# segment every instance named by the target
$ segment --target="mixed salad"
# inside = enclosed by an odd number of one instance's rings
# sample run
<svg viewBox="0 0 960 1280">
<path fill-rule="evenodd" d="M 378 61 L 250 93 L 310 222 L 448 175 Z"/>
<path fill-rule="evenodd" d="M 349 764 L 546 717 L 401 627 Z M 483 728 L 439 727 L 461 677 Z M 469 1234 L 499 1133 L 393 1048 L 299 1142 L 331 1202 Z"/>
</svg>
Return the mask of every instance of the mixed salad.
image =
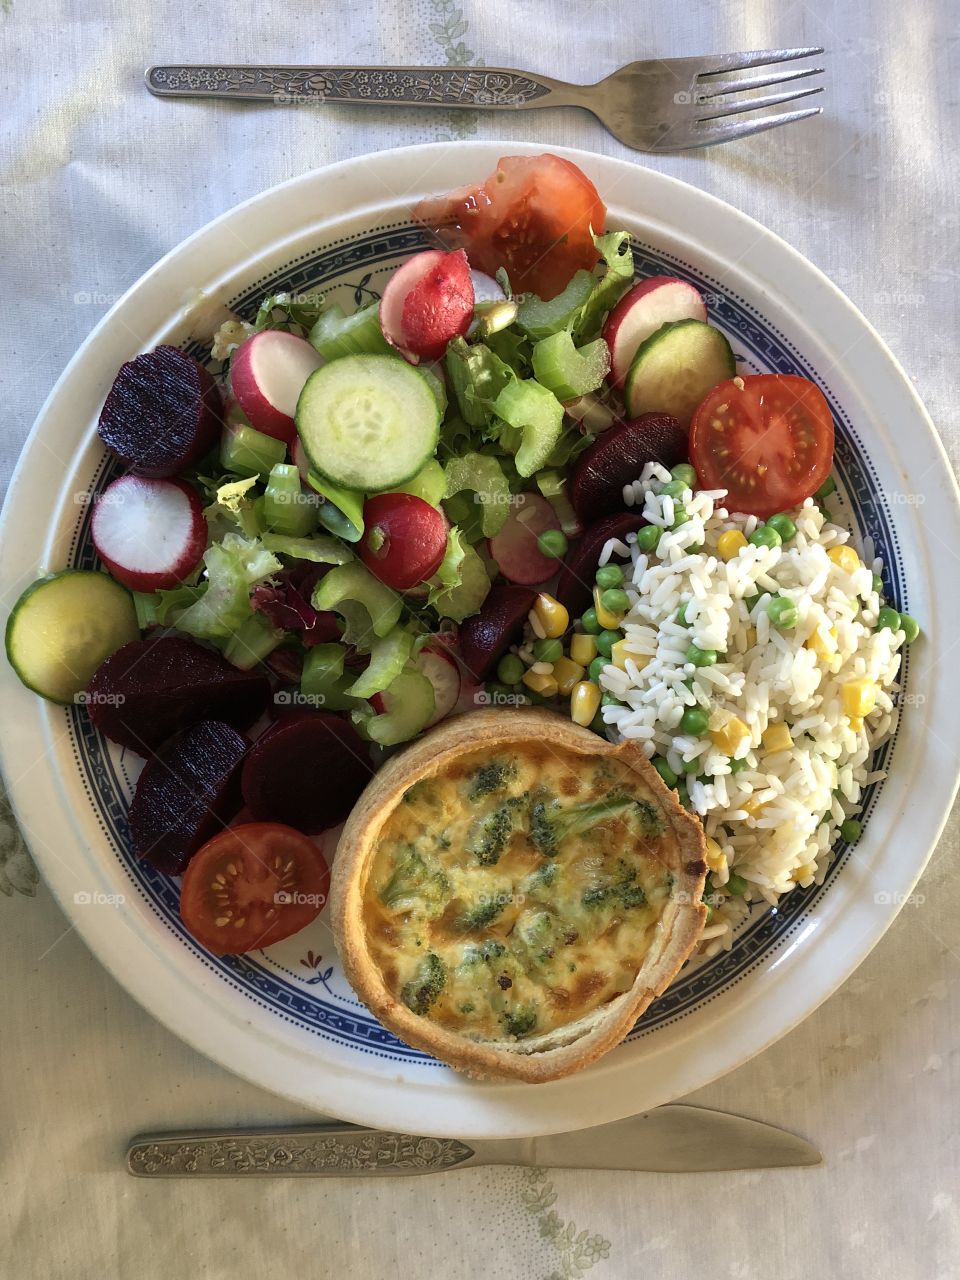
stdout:
<svg viewBox="0 0 960 1280">
<path fill-rule="evenodd" d="M 388 280 L 381 297 L 349 313 L 316 295 L 268 297 L 252 322 L 232 318 L 215 334 L 209 367 L 166 345 L 123 365 L 103 407 L 98 433 L 125 470 L 95 501 L 90 531 L 106 573 L 68 570 L 44 576 L 24 593 L 7 623 L 7 655 L 25 685 L 57 703 L 82 702 L 105 736 L 147 758 L 129 814 L 133 848 L 164 872 L 183 875 L 182 912 L 189 929 L 215 952 L 239 952 L 265 946 L 302 928 L 321 908 L 328 874 L 314 835 L 342 822 L 384 752 L 414 738 L 442 718 L 481 705 L 525 700 L 565 708 L 576 722 L 603 732 L 601 670 L 624 660 L 620 623 L 628 607 L 622 568 L 607 560 L 612 543 L 660 536 L 623 494 L 651 462 L 667 470 L 678 496 L 695 486 L 728 490 L 728 507 L 769 520 L 830 485 L 833 421 L 819 388 L 799 377 L 738 376 L 733 353 L 696 289 L 678 278 L 635 280 L 629 234 L 602 230 L 606 211 L 593 183 L 569 161 L 547 155 L 503 159 L 485 184 L 422 203 L 415 212 L 439 245 L 410 257 Z M 674 528 L 687 518 L 679 500 L 671 509 Z"/>
</svg>

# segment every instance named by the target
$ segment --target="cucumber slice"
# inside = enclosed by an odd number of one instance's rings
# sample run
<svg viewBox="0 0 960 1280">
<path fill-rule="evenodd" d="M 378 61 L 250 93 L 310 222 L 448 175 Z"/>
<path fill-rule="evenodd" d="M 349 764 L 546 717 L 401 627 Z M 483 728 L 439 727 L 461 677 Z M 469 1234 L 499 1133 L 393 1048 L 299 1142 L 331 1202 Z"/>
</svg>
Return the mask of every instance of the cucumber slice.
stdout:
<svg viewBox="0 0 960 1280">
<path fill-rule="evenodd" d="M 394 488 L 414 476 L 435 453 L 439 436 L 440 414 L 438 403 L 423 375 L 405 362 L 394 357 L 363 354 L 333 360 L 310 376 L 301 392 L 296 413 L 297 428 L 312 468 L 335 484 L 366 493 Z"/>
<path fill-rule="evenodd" d="M 65 570 L 40 579 L 26 589 L 12 610 L 6 626 L 6 650 L 9 661 L 24 685 L 47 699 L 62 704 L 70 704 L 87 687 L 94 672 L 105 659 L 125 644 L 140 637 L 136 611 L 130 592 L 103 572 L 80 570 Z"/>
<path fill-rule="evenodd" d="M 728 341 L 718 330 L 702 321 L 687 319 L 663 325 L 641 344 L 636 353 L 626 378 L 625 398 L 628 417 L 633 418 L 648 412 L 662 412 L 676 417 L 683 426 L 687 426 L 695 410 L 711 389 L 719 383 L 736 375 L 734 356 Z"/>
</svg>

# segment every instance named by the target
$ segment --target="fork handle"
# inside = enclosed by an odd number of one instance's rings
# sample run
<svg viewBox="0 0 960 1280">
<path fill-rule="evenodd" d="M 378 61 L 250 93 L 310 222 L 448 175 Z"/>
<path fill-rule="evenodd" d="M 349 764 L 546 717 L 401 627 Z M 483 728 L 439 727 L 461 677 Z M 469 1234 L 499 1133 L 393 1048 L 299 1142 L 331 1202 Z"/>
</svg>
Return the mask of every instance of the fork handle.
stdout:
<svg viewBox="0 0 960 1280">
<path fill-rule="evenodd" d="M 311 104 L 333 101 L 354 104 L 507 110 L 579 104 L 578 86 L 507 68 L 336 66 L 161 65 L 149 67 L 144 75 L 149 92 L 161 97 L 221 98 L 252 101 L 271 101 L 280 105 Z"/>
</svg>

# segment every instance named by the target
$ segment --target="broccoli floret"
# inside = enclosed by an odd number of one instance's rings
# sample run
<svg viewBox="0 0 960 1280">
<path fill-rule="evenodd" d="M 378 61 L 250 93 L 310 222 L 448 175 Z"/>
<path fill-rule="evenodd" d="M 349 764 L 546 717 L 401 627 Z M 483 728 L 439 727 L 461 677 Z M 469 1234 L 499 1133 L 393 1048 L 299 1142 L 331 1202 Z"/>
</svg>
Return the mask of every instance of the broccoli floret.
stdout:
<svg viewBox="0 0 960 1280">
<path fill-rule="evenodd" d="M 612 881 L 592 887 L 584 892 L 581 899 L 582 905 L 586 907 L 615 906 L 627 909 L 643 906 L 646 902 L 646 895 L 641 885 L 635 883 L 637 873 L 628 871 L 617 881 Z"/>
<path fill-rule="evenodd" d="M 537 1021 L 537 1015 L 534 1009 L 527 1008 L 508 1012 L 503 1015 L 503 1024 L 508 1034 L 519 1039 L 528 1034 L 535 1028 Z"/>
<path fill-rule="evenodd" d="M 469 799 L 474 802 L 490 794 L 503 788 L 508 779 L 514 775 L 516 771 L 514 765 L 501 761 L 491 761 L 481 766 L 473 776 L 469 792 Z"/>
<path fill-rule="evenodd" d="M 507 901 L 506 895 L 498 896 L 489 895 L 481 898 L 461 913 L 457 918 L 456 924 L 459 929 L 466 932 L 484 928 L 500 915 Z"/>
<path fill-rule="evenodd" d="M 471 826 L 465 842 L 465 848 L 467 852 L 474 855 L 481 864 L 488 866 L 496 864 L 504 850 L 515 826 L 517 805 L 515 801 L 509 801 L 476 819 Z"/>
<path fill-rule="evenodd" d="M 394 907 L 406 900 L 414 900 L 433 910 L 442 909 L 449 886 L 447 878 L 440 868 L 429 866 L 415 846 L 408 844 L 396 859 L 392 875 L 380 893 L 380 900 L 385 906 Z"/>
<path fill-rule="evenodd" d="M 506 947 L 501 943 L 493 939 L 489 939 L 479 944 L 470 944 L 464 948 L 461 963 L 461 968 L 470 969 L 482 963 L 488 963 L 501 958 L 506 952 Z"/>
<path fill-rule="evenodd" d="M 434 952 L 428 952 L 421 960 L 411 980 L 403 986 L 401 996 L 405 1004 L 416 1014 L 425 1015 L 438 998 L 445 984 L 446 971 L 442 961 Z"/>
<path fill-rule="evenodd" d="M 543 864 L 524 878 L 521 884 L 521 891 L 525 894 L 535 895 L 554 886 L 556 882 L 559 868 L 556 863 L 547 863 Z"/>
<path fill-rule="evenodd" d="M 531 807 L 529 821 L 529 837 L 535 848 L 546 857 L 556 856 L 561 841 L 568 835 L 584 832 L 607 818 L 624 814 L 638 804 L 631 797 L 622 795 L 611 795 L 602 800 L 563 808 L 542 799 L 535 801 Z"/>
<path fill-rule="evenodd" d="M 663 834 L 665 829 L 665 824 L 662 816 L 655 806 L 650 802 L 645 800 L 638 800 L 636 804 L 636 815 L 639 821 L 643 834 L 650 838 L 657 837 Z"/>
<path fill-rule="evenodd" d="M 556 815 L 552 816 L 547 802 L 541 799 L 535 801 L 531 807 L 529 819 L 529 839 L 534 846 L 544 857 L 554 857 L 558 851 L 559 838 L 554 825 Z"/>
</svg>

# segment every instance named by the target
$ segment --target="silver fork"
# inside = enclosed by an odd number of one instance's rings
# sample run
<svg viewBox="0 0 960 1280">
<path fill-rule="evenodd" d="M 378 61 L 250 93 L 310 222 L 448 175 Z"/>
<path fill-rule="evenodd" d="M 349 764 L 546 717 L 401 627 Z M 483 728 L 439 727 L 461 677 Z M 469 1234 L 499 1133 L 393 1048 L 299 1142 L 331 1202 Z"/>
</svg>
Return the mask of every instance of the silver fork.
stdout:
<svg viewBox="0 0 960 1280">
<path fill-rule="evenodd" d="M 160 97 L 197 97 L 316 105 L 331 101 L 355 104 L 510 110 L 572 105 L 592 111 L 615 137 L 632 148 L 647 152 L 670 152 L 730 141 L 819 114 L 820 106 L 773 113 L 766 111 L 822 92 L 822 86 L 742 98 L 733 96 L 759 89 L 793 83 L 823 72 L 821 67 L 783 70 L 779 64 L 824 53 L 822 48 L 793 48 L 630 63 L 594 85 L 574 85 L 531 73 L 504 68 L 185 65 L 152 66 L 145 71 L 148 90 Z M 764 66 L 772 69 L 758 76 L 740 77 L 729 74 Z M 740 115 L 759 111 L 764 114 L 737 119 Z"/>
</svg>

